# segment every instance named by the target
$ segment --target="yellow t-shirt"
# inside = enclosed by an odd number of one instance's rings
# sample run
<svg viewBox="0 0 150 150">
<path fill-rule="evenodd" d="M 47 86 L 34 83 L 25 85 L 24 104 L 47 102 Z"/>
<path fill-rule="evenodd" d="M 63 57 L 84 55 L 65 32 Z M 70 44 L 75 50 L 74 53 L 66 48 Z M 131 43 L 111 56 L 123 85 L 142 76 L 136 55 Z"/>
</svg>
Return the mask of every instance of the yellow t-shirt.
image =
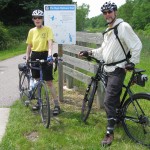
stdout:
<svg viewBox="0 0 150 150">
<path fill-rule="evenodd" d="M 44 26 L 43 27 L 39 29 L 35 27 L 29 30 L 29 31 L 26 43 L 29 44 L 33 45 L 32 46 L 31 50 L 33 51 L 40 52 L 44 51 L 48 51 L 48 40 L 54 40 L 52 29 L 48 27 Z"/>
</svg>

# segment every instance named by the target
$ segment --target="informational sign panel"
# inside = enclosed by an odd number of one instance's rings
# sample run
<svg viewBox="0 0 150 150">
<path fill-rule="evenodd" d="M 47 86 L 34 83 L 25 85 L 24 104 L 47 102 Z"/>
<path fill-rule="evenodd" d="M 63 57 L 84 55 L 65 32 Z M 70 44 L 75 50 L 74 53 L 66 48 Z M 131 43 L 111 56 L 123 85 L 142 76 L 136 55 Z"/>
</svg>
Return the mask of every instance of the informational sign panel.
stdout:
<svg viewBox="0 0 150 150">
<path fill-rule="evenodd" d="M 46 26 L 50 26 L 52 28 L 55 40 L 58 44 L 75 44 L 76 42 L 76 5 L 44 5 L 44 23 Z"/>
</svg>

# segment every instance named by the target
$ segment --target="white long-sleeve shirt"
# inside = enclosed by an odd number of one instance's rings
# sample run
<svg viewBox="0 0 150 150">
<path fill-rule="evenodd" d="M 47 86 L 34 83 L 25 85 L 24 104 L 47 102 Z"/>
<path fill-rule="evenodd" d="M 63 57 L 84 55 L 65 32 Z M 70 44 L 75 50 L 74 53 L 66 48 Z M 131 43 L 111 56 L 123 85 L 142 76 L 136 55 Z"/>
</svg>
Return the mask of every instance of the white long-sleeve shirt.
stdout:
<svg viewBox="0 0 150 150">
<path fill-rule="evenodd" d="M 106 64 L 108 64 L 122 60 L 126 58 L 126 57 L 122 48 L 119 42 L 114 33 L 114 30 L 111 30 L 104 34 L 104 40 L 100 48 L 92 50 L 92 55 L 96 58 L 100 60 L 104 60 Z M 128 23 L 124 22 L 123 21 L 122 23 L 123 19 L 117 19 L 113 25 L 113 27 L 120 23 L 119 25 L 117 28 L 118 32 L 118 36 L 125 50 L 126 54 L 130 51 L 132 56 L 130 59 L 130 61 L 134 63 L 134 64 L 139 63 L 140 57 L 140 53 L 142 48 L 142 44 L 140 40 L 133 30 L 131 26 Z M 110 72 L 114 71 L 116 67 L 124 68 L 126 62 L 121 62 L 123 63 L 119 63 L 114 66 L 105 66 L 104 68 L 106 72 Z"/>
</svg>

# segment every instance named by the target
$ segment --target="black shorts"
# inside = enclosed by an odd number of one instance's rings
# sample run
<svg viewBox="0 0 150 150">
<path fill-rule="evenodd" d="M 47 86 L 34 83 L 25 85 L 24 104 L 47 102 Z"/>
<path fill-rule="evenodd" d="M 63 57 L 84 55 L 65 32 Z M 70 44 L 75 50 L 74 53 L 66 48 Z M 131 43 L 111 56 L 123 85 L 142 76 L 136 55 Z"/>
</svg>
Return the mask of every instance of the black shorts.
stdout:
<svg viewBox="0 0 150 150">
<path fill-rule="evenodd" d="M 51 63 L 50 65 L 47 63 L 43 63 L 42 65 L 43 79 L 44 80 L 46 81 L 53 80 L 53 66 Z M 49 51 L 40 52 L 36 52 L 32 51 L 31 58 L 32 61 L 35 61 L 37 59 L 42 59 L 47 60 L 48 52 Z M 39 70 L 31 69 L 32 73 L 32 77 L 35 78 L 40 78 L 40 72 Z M 37 63 L 36 66 L 37 67 L 38 67 Z M 35 66 L 34 64 L 33 66 Z"/>
</svg>

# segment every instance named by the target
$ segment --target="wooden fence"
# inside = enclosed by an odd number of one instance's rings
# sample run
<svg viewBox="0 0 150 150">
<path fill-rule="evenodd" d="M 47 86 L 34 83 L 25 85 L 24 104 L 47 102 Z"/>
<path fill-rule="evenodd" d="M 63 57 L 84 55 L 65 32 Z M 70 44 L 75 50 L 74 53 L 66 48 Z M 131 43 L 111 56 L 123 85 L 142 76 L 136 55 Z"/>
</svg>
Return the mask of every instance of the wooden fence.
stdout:
<svg viewBox="0 0 150 150">
<path fill-rule="evenodd" d="M 61 55 L 63 59 L 63 63 L 60 63 L 59 66 L 59 100 L 62 101 L 63 101 L 63 88 L 64 78 L 65 76 L 65 81 L 68 88 L 73 88 L 73 80 L 76 79 L 87 84 L 88 84 L 90 80 L 90 76 L 79 71 L 80 70 L 82 69 L 87 71 L 91 73 L 96 73 L 97 69 L 97 65 L 82 59 L 78 58 L 78 53 L 85 50 L 88 51 L 93 49 L 94 48 L 90 48 L 94 43 L 95 47 L 99 47 L 101 45 L 103 38 L 102 34 L 100 33 L 91 33 L 81 32 L 77 32 L 76 37 L 77 35 L 77 40 L 76 45 L 59 45 L 59 48 L 58 51 L 60 57 Z M 102 108 L 103 106 L 103 102 L 104 90 L 101 84 L 99 82 L 97 93 L 97 104 L 99 108 Z"/>
</svg>

